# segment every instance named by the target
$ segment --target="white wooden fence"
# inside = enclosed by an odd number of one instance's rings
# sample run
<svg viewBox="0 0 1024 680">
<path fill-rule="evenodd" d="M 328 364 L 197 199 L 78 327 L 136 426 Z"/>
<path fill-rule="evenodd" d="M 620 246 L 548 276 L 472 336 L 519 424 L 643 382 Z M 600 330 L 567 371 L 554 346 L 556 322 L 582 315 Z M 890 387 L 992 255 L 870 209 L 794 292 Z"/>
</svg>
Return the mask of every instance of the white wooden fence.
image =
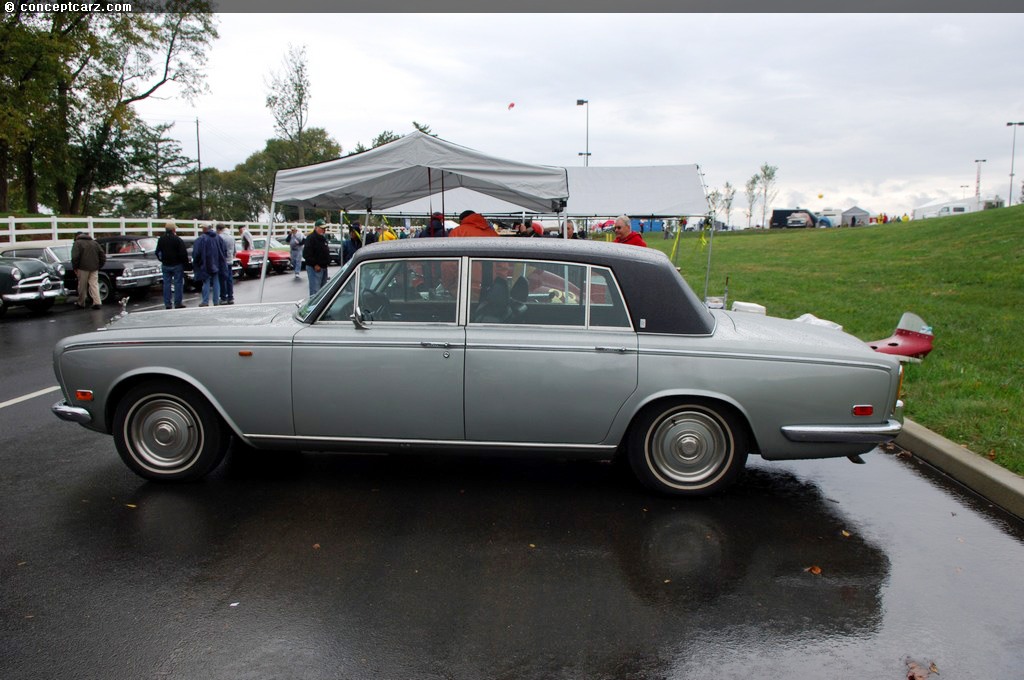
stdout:
<svg viewBox="0 0 1024 680">
<path fill-rule="evenodd" d="M 158 236 L 163 234 L 167 218 L 122 218 L 62 217 L 53 216 L 49 217 L 0 217 L 0 246 L 16 241 L 73 239 L 76 233 L 84 231 L 93 236 L 132 234 Z M 269 223 L 186 220 L 175 220 L 179 235 L 200 235 L 202 225 L 225 224 L 237 236 L 242 226 L 247 226 L 254 236 L 265 235 L 270 227 Z M 293 225 L 308 232 L 312 227 L 312 223 L 274 223 L 274 234 L 283 236 Z"/>
</svg>

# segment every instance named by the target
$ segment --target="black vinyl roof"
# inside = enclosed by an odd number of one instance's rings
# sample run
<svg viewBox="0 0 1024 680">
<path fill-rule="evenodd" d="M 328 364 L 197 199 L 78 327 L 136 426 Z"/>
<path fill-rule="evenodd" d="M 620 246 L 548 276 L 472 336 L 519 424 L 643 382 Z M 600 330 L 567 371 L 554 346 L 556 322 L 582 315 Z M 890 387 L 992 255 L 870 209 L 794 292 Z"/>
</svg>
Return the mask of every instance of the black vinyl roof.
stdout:
<svg viewBox="0 0 1024 680">
<path fill-rule="evenodd" d="M 459 256 L 496 258 L 521 258 L 575 262 L 607 267 L 613 271 L 626 299 L 635 328 L 640 332 L 675 334 L 710 334 L 714 328 L 714 318 L 664 254 L 655 249 L 598 241 L 545 238 L 528 238 L 501 237 L 497 238 L 414 238 L 375 243 L 359 248 L 351 264 L 356 265 L 367 260 L 397 258 Z"/>
</svg>

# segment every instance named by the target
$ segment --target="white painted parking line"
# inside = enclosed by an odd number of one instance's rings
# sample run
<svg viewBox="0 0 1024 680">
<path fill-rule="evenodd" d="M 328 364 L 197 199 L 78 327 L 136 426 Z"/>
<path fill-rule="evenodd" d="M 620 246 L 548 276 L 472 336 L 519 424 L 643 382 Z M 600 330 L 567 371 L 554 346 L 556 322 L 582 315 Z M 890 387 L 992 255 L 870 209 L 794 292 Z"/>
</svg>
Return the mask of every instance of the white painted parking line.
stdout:
<svg viewBox="0 0 1024 680">
<path fill-rule="evenodd" d="M 0 403 L 0 409 L 25 401 L 60 390 L 60 386 L 51 386 L 53 387 L 43 389 L 23 396 L 19 397 Z"/>
</svg>

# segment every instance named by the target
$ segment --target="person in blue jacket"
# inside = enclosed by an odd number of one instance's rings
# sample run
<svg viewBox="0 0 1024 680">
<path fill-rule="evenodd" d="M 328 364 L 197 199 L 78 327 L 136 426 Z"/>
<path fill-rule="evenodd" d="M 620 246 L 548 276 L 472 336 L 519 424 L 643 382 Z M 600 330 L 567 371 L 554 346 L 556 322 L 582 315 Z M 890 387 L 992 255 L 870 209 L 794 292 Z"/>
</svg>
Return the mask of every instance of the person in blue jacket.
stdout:
<svg viewBox="0 0 1024 680">
<path fill-rule="evenodd" d="M 193 268 L 196 280 L 202 282 L 202 301 L 200 307 L 208 306 L 210 302 L 210 296 L 212 288 L 213 305 L 220 305 L 220 291 L 219 272 L 226 259 L 226 248 L 223 240 L 219 238 L 215 230 L 211 229 L 207 226 L 203 226 L 203 232 L 193 245 Z"/>
</svg>

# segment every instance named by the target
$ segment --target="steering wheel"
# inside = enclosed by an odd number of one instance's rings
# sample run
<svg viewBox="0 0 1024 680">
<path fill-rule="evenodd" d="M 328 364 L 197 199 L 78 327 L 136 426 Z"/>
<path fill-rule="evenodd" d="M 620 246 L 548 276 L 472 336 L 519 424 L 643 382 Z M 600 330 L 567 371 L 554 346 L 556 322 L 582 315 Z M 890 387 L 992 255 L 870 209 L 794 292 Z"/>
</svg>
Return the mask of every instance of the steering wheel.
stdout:
<svg viewBox="0 0 1024 680">
<path fill-rule="evenodd" d="M 384 295 L 375 291 L 369 290 L 363 290 L 360 296 L 359 302 L 361 311 L 366 319 L 372 321 L 384 321 L 391 320 L 392 316 L 390 310 L 389 299 Z"/>
</svg>

